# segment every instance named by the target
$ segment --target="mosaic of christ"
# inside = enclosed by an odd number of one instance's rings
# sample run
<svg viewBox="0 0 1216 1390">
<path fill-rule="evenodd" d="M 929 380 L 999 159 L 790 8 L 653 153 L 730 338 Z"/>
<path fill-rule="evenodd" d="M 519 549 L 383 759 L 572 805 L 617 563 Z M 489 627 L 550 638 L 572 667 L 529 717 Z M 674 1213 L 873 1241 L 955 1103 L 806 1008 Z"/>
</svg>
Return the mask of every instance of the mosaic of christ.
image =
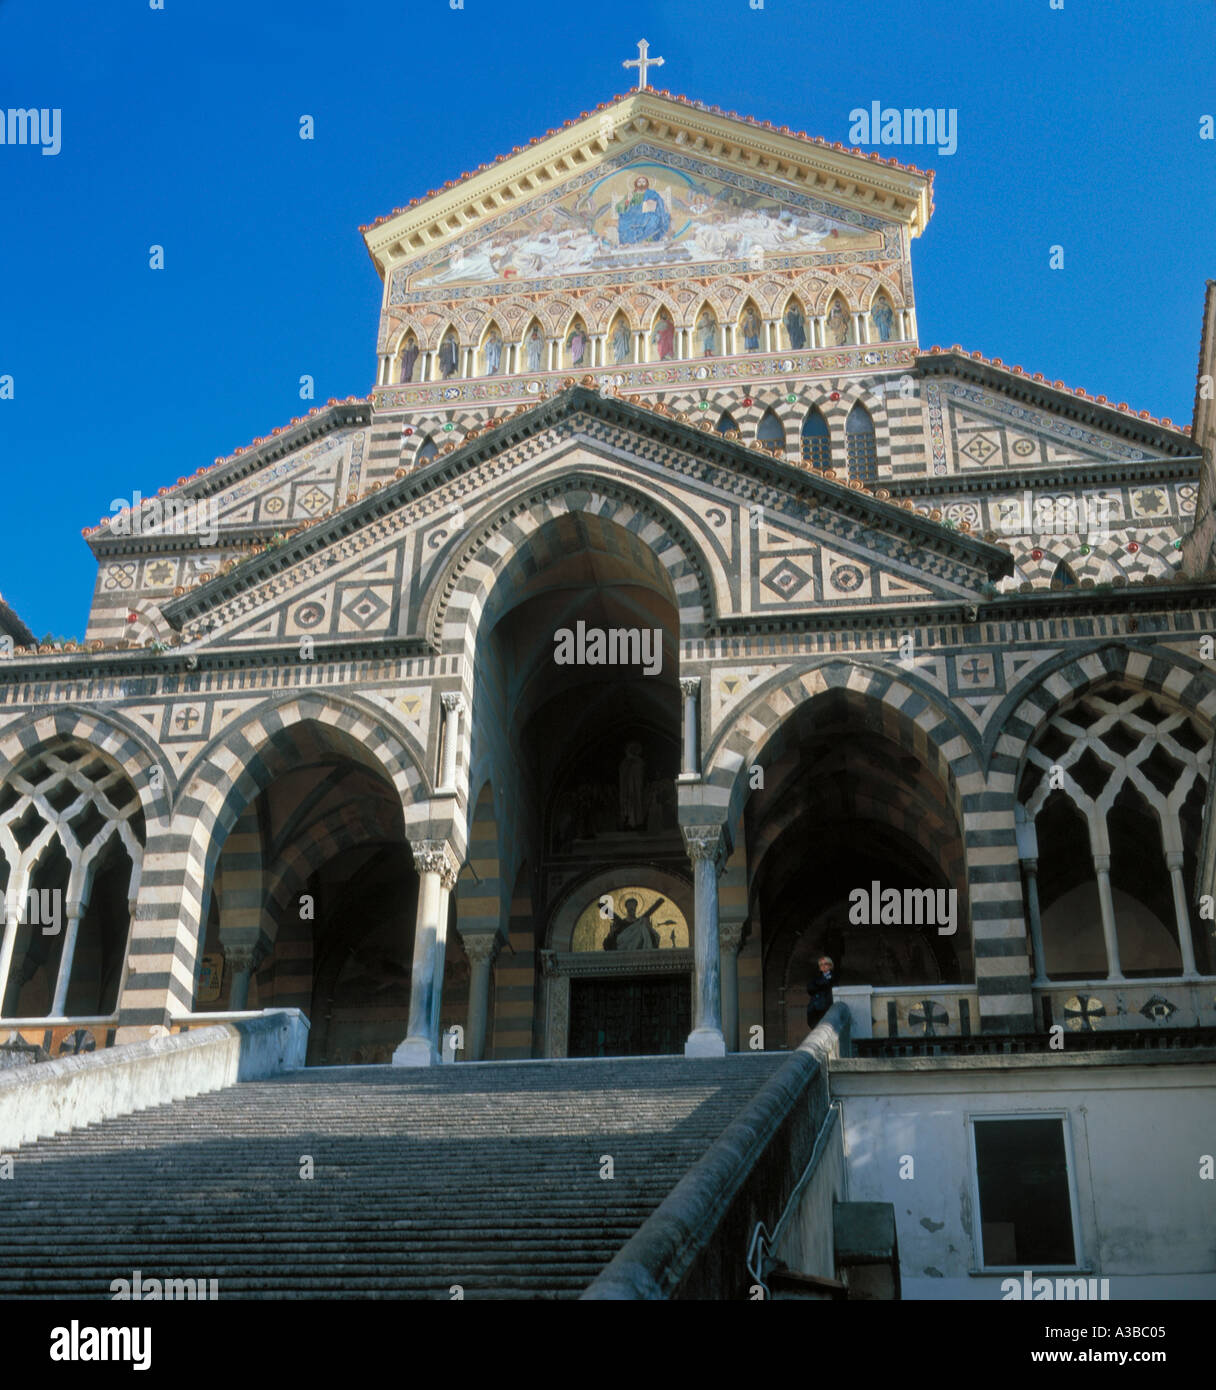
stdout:
<svg viewBox="0 0 1216 1390">
<path fill-rule="evenodd" d="M 863 250 L 882 247 L 882 233 L 826 216 L 791 208 L 774 199 L 649 161 L 634 163 L 604 176 L 588 188 L 534 212 L 470 247 L 460 249 L 413 281 L 419 287 L 530 279 L 623 267 L 749 259 L 768 255 Z"/>
</svg>

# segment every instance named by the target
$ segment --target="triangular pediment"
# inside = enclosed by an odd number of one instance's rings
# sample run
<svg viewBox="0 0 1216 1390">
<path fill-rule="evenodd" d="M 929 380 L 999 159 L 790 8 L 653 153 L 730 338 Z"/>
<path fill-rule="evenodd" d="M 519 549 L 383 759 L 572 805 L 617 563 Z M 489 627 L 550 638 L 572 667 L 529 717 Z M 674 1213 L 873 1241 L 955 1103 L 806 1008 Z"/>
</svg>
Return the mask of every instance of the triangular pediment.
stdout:
<svg viewBox="0 0 1216 1390">
<path fill-rule="evenodd" d="M 453 451 L 166 605 L 164 615 L 190 639 L 217 645 L 272 645 L 311 637 L 317 642 L 394 638 L 427 642 L 425 612 L 463 552 L 519 509 L 521 489 L 544 490 L 609 521 L 626 496 L 668 498 L 664 510 L 700 561 L 713 623 L 754 616 L 799 616 L 864 604 L 883 608 L 969 601 L 1013 567 L 1008 553 L 879 497 L 705 431 L 667 412 L 572 386 L 560 395 L 472 435 Z"/>
<path fill-rule="evenodd" d="M 394 275 L 394 294 L 470 284 L 497 284 L 686 262 L 709 264 L 756 255 L 859 255 L 890 250 L 891 228 L 921 232 L 930 214 L 931 177 L 911 168 L 655 91 L 630 93 L 364 229 L 368 249 L 382 275 Z"/>
</svg>

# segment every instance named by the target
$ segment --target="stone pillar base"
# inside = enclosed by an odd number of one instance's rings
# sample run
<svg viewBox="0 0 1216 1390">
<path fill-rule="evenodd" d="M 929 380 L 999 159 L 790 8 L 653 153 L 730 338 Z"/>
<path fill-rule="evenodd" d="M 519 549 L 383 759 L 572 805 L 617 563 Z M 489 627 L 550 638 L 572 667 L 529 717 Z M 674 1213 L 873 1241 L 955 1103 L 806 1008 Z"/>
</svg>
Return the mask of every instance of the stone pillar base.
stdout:
<svg viewBox="0 0 1216 1390">
<path fill-rule="evenodd" d="M 685 1057 L 723 1057 L 727 1054 L 724 1036 L 720 1031 L 711 1029 L 697 1029 L 690 1034 L 685 1044 L 684 1053 Z"/>
<path fill-rule="evenodd" d="M 397 1066 L 425 1067 L 436 1065 L 439 1060 L 429 1040 L 420 1038 L 406 1038 L 394 1052 L 392 1058 L 392 1065 Z"/>
</svg>

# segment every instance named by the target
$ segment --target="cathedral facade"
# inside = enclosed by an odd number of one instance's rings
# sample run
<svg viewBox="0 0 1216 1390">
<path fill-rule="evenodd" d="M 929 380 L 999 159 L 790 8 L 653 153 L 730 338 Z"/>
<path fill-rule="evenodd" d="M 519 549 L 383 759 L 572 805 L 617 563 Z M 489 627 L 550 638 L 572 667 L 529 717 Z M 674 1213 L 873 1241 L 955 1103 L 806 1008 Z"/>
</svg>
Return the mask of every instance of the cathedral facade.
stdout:
<svg viewBox="0 0 1216 1390">
<path fill-rule="evenodd" d="M 99 570 L 85 641 L 55 649 L 16 644 L 0 669 L 0 846 L 6 909 L 0 956 L 0 1031 L 58 1055 L 188 1029 L 229 1014 L 290 1006 L 308 1015 L 313 1064 L 786 1050 L 806 1034 L 807 982 L 827 954 L 859 1035 L 892 1041 L 1216 1026 L 1211 765 L 1216 689 L 1211 453 L 1212 287 L 1205 308 L 1195 423 L 1186 428 L 978 353 L 919 344 L 911 249 L 933 212 L 931 174 L 664 93 L 640 89 L 581 116 L 361 229 L 384 288 L 369 396 L 331 402 L 86 529 Z"/>
</svg>

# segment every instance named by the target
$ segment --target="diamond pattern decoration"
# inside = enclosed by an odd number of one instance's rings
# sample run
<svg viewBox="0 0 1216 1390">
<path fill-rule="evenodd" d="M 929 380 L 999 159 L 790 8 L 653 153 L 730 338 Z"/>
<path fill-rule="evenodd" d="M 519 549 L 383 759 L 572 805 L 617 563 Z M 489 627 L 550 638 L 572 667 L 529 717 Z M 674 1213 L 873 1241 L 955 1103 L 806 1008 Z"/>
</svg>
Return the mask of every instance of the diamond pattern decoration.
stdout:
<svg viewBox="0 0 1216 1390">
<path fill-rule="evenodd" d="M 1168 1020 L 1173 1013 L 1177 1012 L 1177 1007 L 1160 995 L 1154 993 L 1139 1010 L 1140 1014 L 1150 1021 L 1161 1022 Z"/>
<path fill-rule="evenodd" d="M 771 571 L 762 581 L 765 586 L 780 597 L 786 599 L 792 598 L 810 582 L 811 575 L 789 560 L 785 560 Z"/>
<path fill-rule="evenodd" d="M 378 620 L 387 610 L 389 605 L 367 586 L 362 591 L 349 600 L 342 608 L 342 614 L 360 629 L 365 629 Z"/>
<path fill-rule="evenodd" d="M 977 433 L 966 445 L 962 446 L 960 451 L 979 464 L 986 464 L 998 451 L 998 445 L 985 435 Z"/>
</svg>

